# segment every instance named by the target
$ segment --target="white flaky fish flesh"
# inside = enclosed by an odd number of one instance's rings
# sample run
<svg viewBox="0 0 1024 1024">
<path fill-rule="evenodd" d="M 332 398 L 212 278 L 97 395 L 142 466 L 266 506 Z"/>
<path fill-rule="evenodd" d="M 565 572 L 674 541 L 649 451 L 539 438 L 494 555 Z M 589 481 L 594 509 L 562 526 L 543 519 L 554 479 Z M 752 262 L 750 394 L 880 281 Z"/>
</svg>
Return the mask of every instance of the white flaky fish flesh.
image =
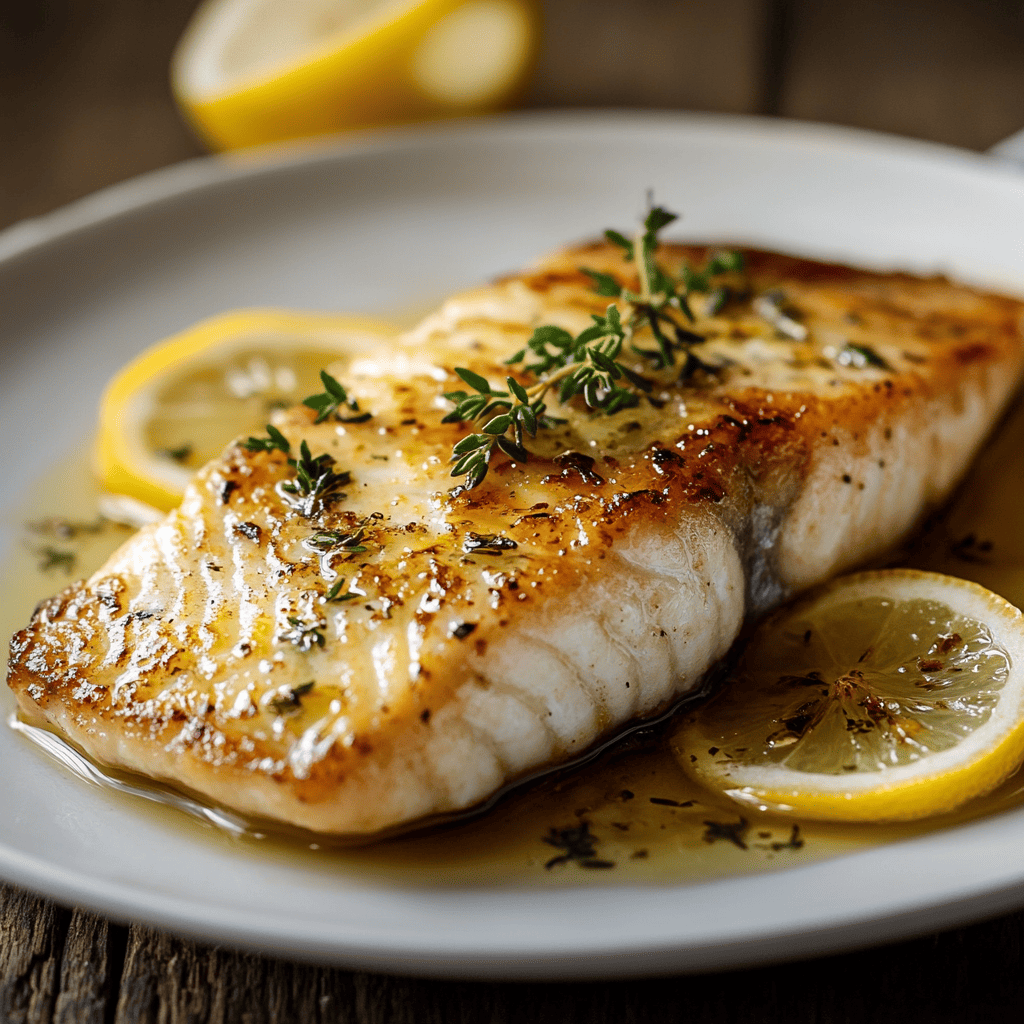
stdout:
<svg viewBox="0 0 1024 1024">
<path fill-rule="evenodd" d="M 178 510 L 131 538 L 97 574 L 42 603 L 12 644 L 9 680 L 26 719 L 58 730 L 98 761 L 172 782 L 247 813 L 327 833 L 368 836 L 471 807 L 512 782 L 574 759 L 628 725 L 659 715 L 696 687 L 730 647 L 747 617 L 894 546 L 954 486 L 1010 396 L 1022 367 L 1021 303 L 931 278 L 879 274 L 751 250 L 727 305 L 694 297 L 701 367 L 680 383 L 678 367 L 636 406 L 610 415 L 551 400 L 549 412 L 566 421 L 526 439 L 528 461 L 496 455 L 483 482 L 469 490 L 450 477 L 453 445 L 475 428 L 443 421 L 463 366 L 503 388 L 510 357 L 542 323 L 579 332 L 607 307 L 580 264 L 639 285 L 618 247 L 601 242 L 560 253 L 528 272 L 453 298 L 387 351 L 359 357 L 334 371 L 370 419 L 314 424 L 315 411 L 300 405 L 274 420 L 296 455 L 301 445 L 335 460 L 334 493 L 304 500 L 285 486 L 297 473 L 282 450 L 251 451 L 236 442 L 197 475 Z M 704 264 L 706 248 L 668 244 L 657 255 L 669 270 Z"/>
</svg>

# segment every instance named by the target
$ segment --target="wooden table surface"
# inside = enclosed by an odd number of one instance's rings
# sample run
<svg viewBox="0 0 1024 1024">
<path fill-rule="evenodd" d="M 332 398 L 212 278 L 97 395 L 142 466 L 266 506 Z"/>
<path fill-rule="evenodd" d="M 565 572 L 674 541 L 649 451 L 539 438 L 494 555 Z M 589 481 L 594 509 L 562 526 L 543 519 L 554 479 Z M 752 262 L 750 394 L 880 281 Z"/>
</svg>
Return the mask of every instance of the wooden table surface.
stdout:
<svg viewBox="0 0 1024 1024">
<path fill-rule="evenodd" d="M 708 976 L 584 984 L 457 983 L 382 976 L 289 963 L 182 940 L 135 924 L 115 923 L 0 885 L 0 1020 L 15 1022 L 381 1022 L 510 1022 L 620 1024 L 643 1021 L 763 1022 L 980 1021 L 1024 1019 L 1023 913 L 937 935 L 841 956 Z M 529 100 L 531 106 L 633 106 L 763 113 L 863 126 L 982 150 L 1024 126 L 1024 5 L 1016 0 L 859 0 L 546 0 L 547 37 Z M 173 109 L 166 84 L 167 57 L 196 0 L 0 0 L 0 226 L 41 213 L 102 186 L 202 152 Z M 842 860 L 836 862 L 837 887 L 842 885 Z"/>
</svg>

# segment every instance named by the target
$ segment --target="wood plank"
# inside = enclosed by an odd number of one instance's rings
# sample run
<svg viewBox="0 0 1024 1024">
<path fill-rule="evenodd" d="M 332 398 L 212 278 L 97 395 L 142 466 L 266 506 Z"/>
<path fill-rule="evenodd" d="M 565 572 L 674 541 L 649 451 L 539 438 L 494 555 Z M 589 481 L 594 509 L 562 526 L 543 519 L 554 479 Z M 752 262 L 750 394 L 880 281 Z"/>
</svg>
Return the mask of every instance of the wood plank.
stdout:
<svg viewBox="0 0 1024 1024">
<path fill-rule="evenodd" d="M 321 980 L 323 969 L 203 945 L 133 924 L 130 928 L 115 1018 L 116 1024 L 175 1024 L 198 1021 L 229 1022 L 318 1021 L 323 995 Z"/>
<path fill-rule="evenodd" d="M 547 107 L 660 107 L 732 112 L 755 112 L 763 105 L 763 70 L 765 31 L 772 6 L 767 0 L 632 0 L 544 0 L 544 36 L 535 79 L 528 100 L 529 105 Z"/>
<path fill-rule="evenodd" d="M 903 134 L 982 150 L 1024 126 L 1024 6 L 1016 0 L 987 0 L 973 3 L 962 0 L 862 0 L 858 3 L 836 3 L 832 0 L 784 0 L 789 9 L 790 38 L 780 111 L 788 116 L 833 122 Z"/>
<path fill-rule="evenodd" d="M 65 939 L 71 916 L 70 912 L 32 895 L 5 885 L 0 885 L 0 1020 L 7 1024 L 50 1024 L 59 992 L 61 977 L 60 968 Z"/>
<path fill-rule="evenodd" d="M 59 989 L 54 1005 L 53 1020 L 56 1024 L 106 1024 L 116 1001 L 124 955 L 126 929 L 84 911 L 76 910 L 72 914 L 62 954 Z"/>
<path fill-rule="evenodd" d="M 1019 969 L 1024 933 L 1024 914 L 1018 913 L 991 922 L 901 944 L 826 958 L 714 975 L 613 982 L 525 984 L 442 981 L 376 975 L 300 965 L 198 945 L 142 929 L 133 929 L 117 1021 L 214 1021 L 220 1024 L 285 1024 L 292 1021 L 343 1021 L 359 1024 L 445 1024 L 486 1020 L 495 1024 L 620 1024 L 653 1020 L 669 1024 L 706 1020 L 759 1024 L 765 1020 L 854 1024 L 872 1020 L 909 1024 L 996 1019 L 1010 1007 L 1024 1005 L 1024 980 Z"/>
<path fill-rule="evenodd" d="M 0 151 L 0 226 L 47 210 L 109 184 L 202 152 L 173 106 L 166 76 L 171 49 L 198 0 L 49 0 L 44 4 L 9 5 L 0 23 L 0 119 L 5 142 Z"/>
</svg>

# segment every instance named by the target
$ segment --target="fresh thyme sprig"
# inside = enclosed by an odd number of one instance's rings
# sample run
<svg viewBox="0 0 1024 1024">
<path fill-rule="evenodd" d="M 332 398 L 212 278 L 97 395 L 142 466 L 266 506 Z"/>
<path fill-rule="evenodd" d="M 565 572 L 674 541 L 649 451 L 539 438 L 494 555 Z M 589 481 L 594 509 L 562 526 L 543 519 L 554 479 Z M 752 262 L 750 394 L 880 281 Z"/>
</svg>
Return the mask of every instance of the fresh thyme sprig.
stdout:
<svg viewBox="0 0 1024 1024">
<path fill-rule="evenodd" d="M 266 429 L 268 434 L 267 438 L 250 437 L 241 442 L 241 447 L 254 452 L 270 452 L 278 449 L 289 456 L 291 449 L 290 443 L 282 433 L 271 424 L 267 424 Z"/>
<path fill-rule="evenodd" d="M 328 602 L 338 602 L 340 603 L 358 599 L 366 595 L 350 591 L 344 593 L 340 593 L 342 588 L 346 582 L 344 578 L 339 577 L 330 588 L 323 599 Z"/>
<path fill-rule="evenodd" d="M 652 386 L 649 381 L 618 361 L 627 335 L 617 305 L 609 304 L 604 316 L 592 315 L 593 325 L 574 337 L 562 328 L 551 326 L 540 327 L 533 333 L 526 346 L 507 361 L 510 365 L 525 361 L 527 351 L 532 351 L 537 358 L 522 368 L 536 375 L 546 374 L 541 383 L 529 390 L 543 395 L 557 383 L 559 400 L 564 403 L 581 394 L 590 408 L 603 410 L 608 415 L 636 405 L 639 399 L 636 391 L 617 383 L 624 380 L 640 391 L 650 391 Z"/>
<path fill-rule="evenodd" d="M 339 473 L 334 470 L 335 458 L 325 453 L 313 459 L 307 442 L 303 440 L 300 446 L 300 459 L 289 459 L 289 463 L 296 469 L 296 478 L 291 481 L 282 481 L 278 486 L 281 492 L 293 499 L 293 504 L 304 517 L 310 518 L 333 502 L 344 499 L 346 495 L 342 490 L 351 480 L 351 473 L 344 471 Z"/>
<path fill-rule="evenodd" d="M 712 254 L 701 271 L 684 264 L 679 279 L 675 280 L 656 263 L 655 254 L 659 244 L 658 233 L 678 216 L 660 207 L 651 207 L 645 220 L 643 233 L 632 242 L 614 230 L 604 232 L 607 240 L 623 249 L 624 259 L 635 264 L 640 287 L 636 292 L 621 286 L 613 276 L 584 268 L 584 272 L 594 280 L 598 294 L 626 301 L 630 309 L 626 327 L 631 338 L 643 327 L 648 326 L 658 346 L 655 350 L 644 350 L 631 343 L 634 352 L 652 360 L 654 369 L 661 370 L 674 365 L 680 352 L 687 356 L 682 369 L 682 379 L 686 379 L 697 369 L 712 369 L 700 359 L 691 359 L 692 347 L 704 341 L 704 337 L 679 324 L 671 311 L 678 311 L 691 325 L 696 319 L 688 298 L 695 292 L 710 293 L 713 288 L 713 278 L 724 273 L 744 270 L 743 253 L 728 250 Z M 720 309 L 729 295 L 720 288 L 712 303 Z"/>
<path fill-rule="evenodd" d="M 441 422 L 461 422 L 490 417 L 478 433 L 466 436 L 454 446 L 453 457 L 456 461 L 451 476 L 467 475 L 466 488 L 475 487 L 485 478 L 493 453 L 499 449 L 514 460 L 526 461 L 529 455 L 523 445 L 524 432 L 534 437 L 539 428 L 549 428 L 559 422 L 545 415 L 543 396 L 532 399 L 524 388 L 512 377 L 505 378 L 509 391 L 494 390 L 483 377 L 465 368 L 457 368 L 456 372 L 477 394 L 460 391 L 447 393 L 444 397 L 456 404 L 454 409 Z"/>
<path fill-rule="evenodd" d="M 271 424 L 266 425 L 268 438 L 250 437 L 241 443 L 242 447 L 254 452 L 279 450 L 288 455 L 288 464 L 297 471 L 294 480 L 278 482 L 277 488 L 305 518 L 311 518 L 331 504 L 346 497 L 342 489 L 351 482 L 351 475 L 348 471 L 338 472 L 333 468 L 336 464 L 334 458 L 326 453 L 314 458 L 305 439 L 301 442 L 299 459 L 291 457 L 291 445 L 285 436 Z"/>
<path fill-rule="evenodd" d="M 316 424 L 322 423 L 332 416 L 339 422 L 348 423 L 360 423 L 369 420 L 372 414 L 360 410 L 356 399 L 350 399 L 346 390 L 339 382 L 325 371 L 321 369 L 320 376 L 325 389 L 323 393 L 311 396 L 304 400 L 303 404 L 317 412 Z M 342 415 L 341 408 L 348 408 L 354 415 Z"/>
<path fill-rule="evenodd" d="M 364 534 L 364 529 L 360 528 L 354 531 L 347 533 L 335 530 L 321 530 L 306 539 L 304 543 L 313 550 L 321 552 L 338 551 L 342 550 L 347 554 L 359 553 L 367 551 L 367 547 L 361 544 Z"/>
<path fill-rule="evenodd" d="M 677 320 L 680 314 L 689 324 L 696 322 L 688 297 L 694 292 L 709 292 L 709 303 L 717 313 L 729 296 L 723 287 L 714 292 L 713 278 L 726 272 L 743 270 L 742 253 L 724 252 L 711 255 L 702 271 L 684 267 L 677 281 L 655 262 L 659 231 L 678 218 L 664 208 L 651 205 L 641 231 L 633 241 L 613 230 L 604 232 L 608 241 L 622 249 L 626 260 L 635 263 L 640 290 L 626 289 L 612 274 L 581 268 L 593 281 L 595 292 L 625 305 L 625 316 L 615 301 L 608 305 L 603 315 L 592 315 L 593 324 L 576 336 L 558 326 L 538 326 L 524 347 L 507 361 L 508 365 L 522 364 L 522 370 L 540 379 L 528 388 L 508 376 L 507 391 L 495 390 L 485 378 L 462 367 L 454 370 L 477 394 L 460 391 L 445 394 L 456 406 L 442 422 L 464 422 L 490 417 L 479 433 L 467 435 L 453 447 L 451 476 L 466 476 L 465 488 L 475 488 L 486 476 L 492 456 L 499 449 L 517 461 L 528 460 L 522 437 L 565 421 L 544 415 L 544 397 L 554 387 L 562 404 L 581 396 L 588 407 L 610 415 L 638 404 L 642 394 L 651 391 L 654 383 L 619 360 L 624 347 L 650 361 L 655 372 L 672 367 L 684 356 L 679 379 L 688 380 L 698 369 L 713 373 L 717 369 L 700 359 L 692 350 L 706 339 Z M 648 326 L 658 347 L 646 350 L 635 343 L 636 334 Z"/>
</svg>

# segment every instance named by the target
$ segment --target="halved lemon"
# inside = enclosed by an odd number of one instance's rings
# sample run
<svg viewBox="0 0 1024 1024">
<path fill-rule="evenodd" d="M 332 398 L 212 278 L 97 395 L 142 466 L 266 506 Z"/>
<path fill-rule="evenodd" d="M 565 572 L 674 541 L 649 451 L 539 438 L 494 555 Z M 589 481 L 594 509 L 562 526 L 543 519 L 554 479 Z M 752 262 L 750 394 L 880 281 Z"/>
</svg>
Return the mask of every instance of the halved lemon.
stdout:
<svg viewBox="0 0 1024 1024">
<path fill-rule="evenodd" d="M 856 821 L 908 820 L 948 811 L 993 789 L 1024 761 L 1024 617 L 1019 610 L 977 584 L 944 575 L 903 569 L 871 572 L 841 578 L 772 615 L 755 632 L 732 677 L 716 697 L 687 716 L 672 742 L 683 768 L 705 784 L 747 805 L 813 819 Z"/>
<path fill-rule="evenodd" d="M 172 86 L 179 105 L 215 149 L 231 149 L 340 131 L 497 110 L 512 102 L 524 84 L 536 46 L 539 24 L 534 0 L 207 0 L 193 17 L 172 59 Z"/>
<path fill-rule="evenodd" d="M 318 373 L 340 359 L 375 350 L 395 336 L 397 329 L 385 323 L 356 317 L 255 309 L 220 315 L 148 348 L 110 382 L 102 399 L 96 462 L 101 484 L 112 493 L 126 495 L 164 510 L 176 507 L 191 475 L 237 435 L 260 432 L 276 408 L 294 404 L 323 389 Z"/>
</svg>

